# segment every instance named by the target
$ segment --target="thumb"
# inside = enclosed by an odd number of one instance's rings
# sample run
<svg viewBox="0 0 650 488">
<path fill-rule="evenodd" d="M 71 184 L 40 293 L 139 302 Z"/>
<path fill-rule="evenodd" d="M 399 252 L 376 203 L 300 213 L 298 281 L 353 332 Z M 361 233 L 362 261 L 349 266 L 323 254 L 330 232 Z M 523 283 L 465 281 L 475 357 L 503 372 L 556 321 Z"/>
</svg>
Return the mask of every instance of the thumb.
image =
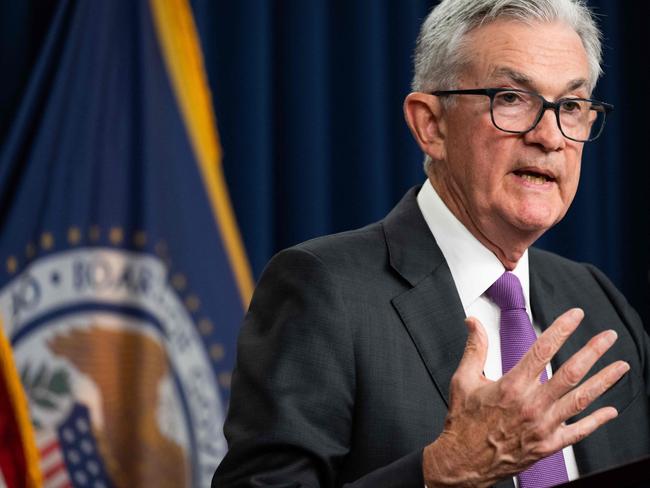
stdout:
<svg viewBox="0 0 650 488">
<path fill-rule="evenodd" d="M 464 352 L 457 371 L 465 376 L 465 374 L 475 378 L 482 375 L 487 357 L 488 343 L 487 333 L 479 320 L 474 317 L 469 317 L 465 319 L 465 324 L 468 330 L 468 336 Z"/>
</svg>

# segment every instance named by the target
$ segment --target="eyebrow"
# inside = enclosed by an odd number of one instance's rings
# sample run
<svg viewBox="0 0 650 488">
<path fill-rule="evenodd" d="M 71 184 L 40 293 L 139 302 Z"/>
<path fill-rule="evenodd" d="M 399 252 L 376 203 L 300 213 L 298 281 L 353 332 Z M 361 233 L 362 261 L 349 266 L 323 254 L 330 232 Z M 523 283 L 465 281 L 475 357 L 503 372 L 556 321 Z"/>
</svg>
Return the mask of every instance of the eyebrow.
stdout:
<svg viewBox="0 0 650 488">
<path fill-rule="evenodd" d="M 530 89 L 534 89 L 534 83 L 533 79 L 523 73 L 517 71 L 507 67 L 497 67 L 491 72 L 490 77 L 507 78 L 518 84 L 526 86 Z M 569 92 L 584 87 L 588 86 L 587 80 L 583 78 L 579 78 L 570 81 L 567 83 L 565 91 Z"/>
</svg>

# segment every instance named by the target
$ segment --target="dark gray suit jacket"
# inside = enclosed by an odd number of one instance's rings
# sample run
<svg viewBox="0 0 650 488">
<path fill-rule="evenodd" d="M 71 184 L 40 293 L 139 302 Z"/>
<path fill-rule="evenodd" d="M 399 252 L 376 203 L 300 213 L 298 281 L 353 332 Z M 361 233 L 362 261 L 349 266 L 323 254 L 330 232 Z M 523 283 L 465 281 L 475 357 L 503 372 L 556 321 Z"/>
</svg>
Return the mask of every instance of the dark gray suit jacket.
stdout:
<svg viewBox="0 0 650 488">
<path fill-rule="evenodd" d="M 463 309 L 447 265 L 416 204 L 416 189 L 412 189 L 383 221 L 358 230 L 316 239 L 279 253 L 269 263 L 260 280 L 240 335 L 229 410 L 225 428 L 230 450 L 213 478 L 213 487 L 332 487 L 337 486 L 422 487 L 421 449 L 440 434 L 447 411 L 449 381 L 463 353 L 466 337 Z M 585 309 L 585 319 L 554 361 L 554 370 L 599 331 L 614 327 L 620 338 L 589 374 L 617 359 L 629 361 L 632 370 L 584 413 L 609 404 L 618 408 L 620 416 L 574 447 L 580 473 L 584 474 L 650 454 L 649 386 L 650 382 L 650 344 L 638 316 L 604 275 L 592 266 L 574 263 L 553 254 L 533 249 L 529 250 L 531 302 L 535 319 L 543 329 L 565 310 L 577 306 Z M 509 478 L 498 486 L 513 486 Z"/>
</svg>

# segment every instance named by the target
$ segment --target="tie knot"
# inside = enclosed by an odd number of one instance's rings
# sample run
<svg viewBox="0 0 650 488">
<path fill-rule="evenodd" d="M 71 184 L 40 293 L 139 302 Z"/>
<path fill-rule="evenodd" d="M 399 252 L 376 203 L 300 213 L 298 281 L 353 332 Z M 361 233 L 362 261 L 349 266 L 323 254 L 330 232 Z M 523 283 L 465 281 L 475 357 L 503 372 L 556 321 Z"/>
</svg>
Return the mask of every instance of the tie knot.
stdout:
<svg viewBox="0 0 650 488">
<path fill-rule="evenodd" d="M 525 309 L 525 301 L 522 287 L 520 282 L 516 275 L 510 272 L 506 271 L 491 285 L 486 292 L 489 298 L 497 304 L 502 310 Z"/>
</svg>

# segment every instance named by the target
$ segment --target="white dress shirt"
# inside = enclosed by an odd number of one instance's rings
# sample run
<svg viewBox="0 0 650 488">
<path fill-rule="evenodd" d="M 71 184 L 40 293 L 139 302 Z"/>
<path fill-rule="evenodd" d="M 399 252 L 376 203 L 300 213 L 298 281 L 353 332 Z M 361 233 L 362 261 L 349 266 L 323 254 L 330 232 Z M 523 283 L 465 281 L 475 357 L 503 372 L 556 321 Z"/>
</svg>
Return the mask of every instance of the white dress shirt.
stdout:
<svg viewBox="0 0 650 488">
<path fill-rule="evenodd" d="M 485 295 L 486 290 L 506 271 L 499 259 L 477 239 L 468 230 L 450 211 L 427 179 L 418 194 L 417 201 L 424 218 L 436 241 L 449 267 L 466 316 L 473 316 L 479 319 L 486 330 L 489 342 L 484 374 L 488 379 L 498 380 L 502 374 L 499 327 L 500 319 L 500 308 Z M 529 272 L 528 251 L 526 251 L 512 271 L 519 279 L 522 285 L 528 315 L 532 318 L 529 289 Z M 573 480 L 579 476 L 572 447 L 568 446 L 563 452 L 569 480 Z M 547 367 L 548 379 L 553 375 L 550 363 Z M 537 335 L 541 333 L 540 328 L 531 320 Z"/>
</svg>

